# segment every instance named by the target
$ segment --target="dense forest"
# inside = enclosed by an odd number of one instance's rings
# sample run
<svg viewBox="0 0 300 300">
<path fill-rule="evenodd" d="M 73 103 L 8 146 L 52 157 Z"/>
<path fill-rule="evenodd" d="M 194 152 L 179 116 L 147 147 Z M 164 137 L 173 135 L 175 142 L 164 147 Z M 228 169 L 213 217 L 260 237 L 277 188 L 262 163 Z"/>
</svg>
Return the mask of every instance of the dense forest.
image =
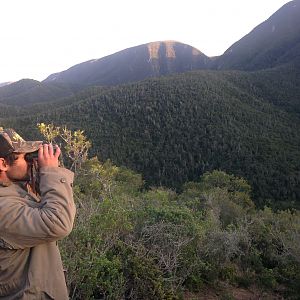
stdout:
<svg viewBox="0 0 300 300">
<path fill-rule="evenodd" d="M 113 87 L 87 89 L 81 93 L 79 97 L 72 97 L 63 102 L 44 105 L 42 104 L 20 109 L 18 117 L 0 120 L 4 126 L 10 126 L 33 138 L 36 134 L 36 123 L 43 121 L 67 126 L 73 129 L 82 128 L 92 143 L 91 153 L 104 160 L 111 159 L 114 164 L 127 167 L 142 174 L 148 186 L 164 186 L 181 191 L 184 182 L 197 179 L 206 172 L 218 169 L 245 178 L 253 188 L 252 196 L 254 201 L 261 206 L 270 202 L 279 207 L 283 206 L 298 207 L 300 197 L 300 128 L 299 109 L 300 90 L 296 82 L 300 82 L 298 68 L 282 67 L 278 69 L 255 72 L 222 71 L 198 71 L 146 80 L 141 82 Z"/>
<path fill-rule="evenodd" d="M 71 299 L 165 299 L 204 299 L 299 299 L 300 289 L 300 249 L 299 245 L 300 231 L 300 213 L 295 210 L 272 210 L 267 206 L 258 210 L 251 198 L 251 187 L 245 179 L 217 170 L 204 173 L 197 181 L 184 183 L 180 193 L 164 187 L 145 188 L 145 183 L 141 175 L 127 168 L 116 166 L 109 160 L 100 162 L 97 157 L 88 158 L 90 143 L 80 130 L 73 132 L 41 123 L 38 127 L 46 140 L 52 140 L 59 143 L 61 137 L 69 142 L 62 144 L 64 156 L 61 162 L 75 171 L 74 194 L 77 207 L 77 215 L 74 228 L 71 234 L 60 243 Z"/>
<path fill-rule="evenodd" d="M 256 210 L 250 196 L 250 187 L 244 179 L 218 171 L 206 173 L 196 182 L 187 182 L 180 194 L 162 187 L 144 190 L 141 176 L 129 170 L 112 165 L 109 161 L 103 164 L 94 159 L 87 162 L 77 178 L 75 192 L 78 208 L 75 228 L 69 237 L 60 243 L 72 299 L 208 299 L 228 299 L 299 299 L 300 263 L 299 256 L 300 212 L 280 210 L 276 212 L 267 207 L 260 210 Z M 242 291 L 247 298 L 237 296 Z"/>
</svg>

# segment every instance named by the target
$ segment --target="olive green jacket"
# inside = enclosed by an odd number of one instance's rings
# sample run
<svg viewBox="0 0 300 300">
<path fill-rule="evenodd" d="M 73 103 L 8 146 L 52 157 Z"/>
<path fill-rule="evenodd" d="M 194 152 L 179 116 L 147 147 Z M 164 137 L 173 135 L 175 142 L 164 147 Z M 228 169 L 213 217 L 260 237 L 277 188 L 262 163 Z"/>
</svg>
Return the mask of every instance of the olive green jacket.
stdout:
<svg viewBox="0 0 300 300">
<path fill-rule="evenodd" d="M 0 299 L 57 299 L 61 300 L 68 299 L 68 295 L 57 240 L 61 239 L 71 232 L 76 211 L 73 199 L 72 185 L 73 179 L 73 173 L 67 169 L 45 167 L 40 170 L 40 180 L 41 200 L 24 190 L 20 185 L 14 184 L 7 186 L 0 186 Z"/>
</svg>

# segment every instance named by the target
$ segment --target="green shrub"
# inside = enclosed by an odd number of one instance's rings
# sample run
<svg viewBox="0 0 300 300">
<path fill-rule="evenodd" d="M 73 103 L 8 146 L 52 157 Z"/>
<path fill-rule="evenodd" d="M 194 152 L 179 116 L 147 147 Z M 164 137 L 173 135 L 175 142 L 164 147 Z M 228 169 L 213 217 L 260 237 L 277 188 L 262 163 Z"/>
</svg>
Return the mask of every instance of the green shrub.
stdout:
<svg viewBox="0 0 300 300">
<path fill-rule="evenodd" d="M 151 259 L 144 256 L 139 256 L 134 249 L 122 243 L 119 243 L 114 250 L 119 256 L 122 262 L 123 273 L 126 277 L 125 295 L 126 299 L 154 299 L 166 299 L 167 290 L 164 285 L 163 275 L 157 266 L 154 260 Z"/>
<path fill-rule="evenodd" d="M 275 288 L 277 284 L 276 277 L 273 270 L 271 269 L 263 269 L 261 273 L 257 274 L 258 278 L 258 282 L 260 286 L 266 287 L 270 289 L 274 289 Z"/>
</svg>

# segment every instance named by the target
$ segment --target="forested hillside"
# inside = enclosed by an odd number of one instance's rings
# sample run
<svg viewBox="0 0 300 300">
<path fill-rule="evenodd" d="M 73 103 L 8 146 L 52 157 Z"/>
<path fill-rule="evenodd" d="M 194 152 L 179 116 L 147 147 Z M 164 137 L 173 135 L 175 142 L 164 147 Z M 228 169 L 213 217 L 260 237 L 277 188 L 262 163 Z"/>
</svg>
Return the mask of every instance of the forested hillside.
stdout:
<svg viewBox="0 0 300 300">
<path fill-rule="evenodd" d="M 231 72 L 223 73 L 234 85 L 242 90 L 246 90 L 255 97 L 265 102 L 273 104 L 279 108 L 284 110 L 292 114 L 300 115 L 300 61 L 299 63 L 284 65 L 275 68 L 263 70 L 255 72 L 244 72 L 240 73 L 236 72 Z"/>
<path fill-rule="evenodd" d="M 79 89 L 74 85 L 68 85 L 60 83 L 43 83 L 35 80 L 29 79 L 23 79 L 21 80 L 7 85 L 0 88 L 0 102 L 12 106 L 27 106 L 36 103 L 46 103 L 51 101 L 60 99 L 61 100 L 66 97 L 74 95 L 74 92 Z"/>
<path fill-rule="evenodd" d="M 195 180 L 207 171 L 218 169 L 247 178 L 253 189 L 253 198 L 258 204 L 273 203 L 295 206 L 299 205 L 300 195 L 300 116 L 299 0 L 294 0 L 285 5 L 219 57 L 209 58 L 193 47 L 172 41 L 151 43 L 130 48 L 101 59 L 79 64 L 63 72 L 51 76 L 44 82 L 25 80 L 0 88 L 0 118 L 2 126 L 11 126 L 34 138 L 36 122 L 45 122 L 66 125 L 72 128 L 82 128 L 93 143 L 92 153 L 103 159 L 110 159 L 118 165 L 123 165 L 141 173 L 149 186 L 162 185 L 181 190 L 182 184 L 188 180 Z M 227 71 L 202 70 L 165 77 L 161 75 L 213 67 L 219 69 L 231 69 Z M 112 85 L 136 80 L 136 82 L 112 87 L 95 85 Z M 252 72 L 238 71 L 232 69 L 257 70 Z M 153 79 L 141 80 L 156 75 Z"/>
<path fill-rule="evenodd" d="M 180 194 L 163 187 L 145 188 L 142 176 L 126 168 L 114 165 L 110 160 L 104 162 L 88 156 L 90 144 L 81 130 L 71 131 L 67 128 L 60 128 L 42 123 L 38 127 L 46 141 L 62 141 L 62 163 L 75 172 L 74 193 L 77 210 L 76 219 L 72 233 L 59 244 L 66 273 L 66 277 L 71 300 L 89 299 L 162 300 L 197 299 L 201 300 L 234 299 L 238 300 L 253 299 L 295 300 L 299 298 L 300 262 L 300 215 L 298 210 L 272 210 L 266 206 L 260 209 L 255 206 L 251 198 L 251 187 L 245 179 L 217 170 L 203 174 L 196 182 L 186 182 Z"/>
<path fill-rule="evenodd" d="M 164 77 L 102 90 L 94 89 L 86 94 L 86 99 L 62 106 L 56 109 L 50 105 L 51 111 L 44 107 L 43 112 L 24 117 L 1 121 L 7 126 L 11 126 L 28 135 L 30 128 L 34 128 L 36 123 L 43 121 L 84 129 L 93 144 L 91 152 L 98 155 L 101 159 L 110 159 L 118 165 L 123 165 L 142 173 L 148 185 L 161 185 L 175 188 L 180 190 L 183 183 L 190 180 L 197 180 L 204 172 L 219 169 L 247 179 L 253 188 L 254 200 L 259 204 L 276 201 L 291 205 L 300 199 L 299 165 L 300 159 L 300 123 L 298 115 L 285 112 L 299 106 L 299 90 L 295 84 L 295 89 L 289 89 L 285 100 L 281 85 L 288 85 L 290 77 L 285 81 L 274 71 L 259 72 L 250 74 L 241 72 L 197 71 L 169 77 Z M 264 92 L 272 90 L 277 98 Z"/>
</svg>

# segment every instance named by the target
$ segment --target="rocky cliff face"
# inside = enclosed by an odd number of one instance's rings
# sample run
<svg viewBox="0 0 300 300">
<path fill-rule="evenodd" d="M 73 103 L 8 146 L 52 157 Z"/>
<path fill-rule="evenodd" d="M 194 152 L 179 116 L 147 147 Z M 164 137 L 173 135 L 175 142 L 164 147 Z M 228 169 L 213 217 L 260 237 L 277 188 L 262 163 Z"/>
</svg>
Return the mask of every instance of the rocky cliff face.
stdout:
<svg viewBox="0 0 300 300">
<path fill-rule="evenodd" d="M 169 74 L 174 73 L 179 73 L 191 70 L 202 69 L 207 69 L 209 66 L 210 59 L 202 53 L 197 49 L 191 46 L 173 41 L 163 41 L 161 42 L 155 42 L 147 44 L 148 51 L 149 55 L 149 63 L 151 63 L 153 71 L 156 76 Z"/>
</svg>

